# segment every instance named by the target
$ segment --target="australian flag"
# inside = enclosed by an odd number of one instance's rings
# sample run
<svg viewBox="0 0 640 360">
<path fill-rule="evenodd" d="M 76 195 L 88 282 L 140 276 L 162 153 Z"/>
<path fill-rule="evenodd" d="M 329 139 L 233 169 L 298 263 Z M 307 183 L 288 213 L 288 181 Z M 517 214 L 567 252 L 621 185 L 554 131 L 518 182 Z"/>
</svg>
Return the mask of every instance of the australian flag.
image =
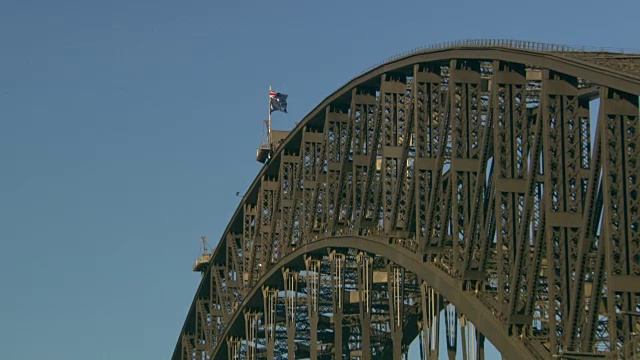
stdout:
<svg viewBox="0 0 640 360">
<path fill-rule="evenodd" d="M 270 113 L 274 112 L 275 111 L 280 111 L 286 113 L 287 113 L 287 99 L 288 95 L 280 93 L 274 91 L 270 91 Z"/>
</svg>

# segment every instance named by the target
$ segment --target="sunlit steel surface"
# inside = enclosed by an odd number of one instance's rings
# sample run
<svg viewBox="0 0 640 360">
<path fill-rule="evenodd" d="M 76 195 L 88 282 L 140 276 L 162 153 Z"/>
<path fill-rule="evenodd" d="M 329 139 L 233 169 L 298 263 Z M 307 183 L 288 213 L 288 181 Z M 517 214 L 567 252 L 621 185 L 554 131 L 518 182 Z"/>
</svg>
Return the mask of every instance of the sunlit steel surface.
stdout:
<svg viewBox="0 0 640 360">
<path fill-rule="evenodd" d="M 285 139 L 244 196 L 209 262 L 202 267 L 203 277 L 175 347 L 172 359 L 255 359 L 259 358 L 364 359 L 401 358 L 417 336 L 422 359 L 454 358 L 459 350 L 465 359 L 484 359 L 485 336 L 507 359 L 590 358 L 634 358 L 640 349 L 640 118 L 640 55 L 510 40 L 472 40 L 427 47 L 392 59 L 349 81 L 312 110 Z M 446 341 L 447 354 L 438 354 L 440 341 Z"/>
</svg>

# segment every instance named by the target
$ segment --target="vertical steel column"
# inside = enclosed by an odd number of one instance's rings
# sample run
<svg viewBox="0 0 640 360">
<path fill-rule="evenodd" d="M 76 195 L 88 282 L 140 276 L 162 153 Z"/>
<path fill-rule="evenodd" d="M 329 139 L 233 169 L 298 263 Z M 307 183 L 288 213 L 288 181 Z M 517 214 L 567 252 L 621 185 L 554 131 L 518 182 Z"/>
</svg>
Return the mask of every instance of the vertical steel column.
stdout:
<svg viewBox="0 0 640 360">
<path fill-rule="evenodd" d="M 349 123 L 348 113 L 328 106 L 325 110 L 325 125 L 324 132 L 325 136 L 326 176 L 326 187 L 327 191 L 324 204 L 325 208 L 323 219 L 329 233 L 339 233 L 350 228 L 352 206 L 350 202 L 353 176 L 351 164 L 348 160 L 351 143 L 351 134 L 352 130 Z"/>
<path fill-rule="evenodd" d="M 447 266 L 449 274 L 457 268 L 453 261 L 453 253 L 450 246 L 445 245 L 445 239 L 448 241 L 453 224 L 453 213 L 456 209 L 451 205 L 455 186 L 452 180 L 452 173 L 449 168 L 452 164 L 451 159 L 453 152 L 453 130 L 456 107 L 455 102 L 458 98 L 452 72 L 458 67 L 459 60 L 452 59 L 448 68 L 441 66 L 441 75 L 448 78 L 444 80 L 442 86 L 445 97 L 440 103 L 446 107 L 441 108 L 439 122 L 440 136 L 433 175 L 434 186 L 431 191 L 426 221 L 427 237 L 426 245 L 432 248 L 425 251 L 433 261 L 436 258 Z"/>
<path fill-rule="evenodd" d="M 194 355 L 194 345 L 193 343 L 195 338 L 193 335 L 189 335 L 183 334 L 181 339 L 182 345 L 182 359 L 185 360 L 192 360 Z"/>
<path fill-rule="evenodd" d="M 263 286 L 264 314 L 264 327 L 267 350 L 267 356 L 270 360 L 274 358 L 275 339 L 275 333 L 276 307 L 278 295 L 278 290 Z"/>
<path fill-rule="evenodd" d="M 345 290 L 344 287 L 344 279 L 345 255 L 338 253 L 334 250 L 330 250 L 329 257 L 331 268 L 331 282 L 333 305 L 334 339 L 334 353 L 335 359 L 342 359 L 343 351 L 343 335 L 344 299 L 343 299 Z"/>
<path fill-rule="evenodd" d="M 389 233 L 393 229 L 397 214 L 397 199 L 399 190 L 403 187 L 402 179 L 406 162 L 406 148 L 408 144 L 407 133 L 410 129 L 410 116 L 406 113 L 410 112 L 410 100 L 407 94 L 407 85 L 402 77 L 395 79 L 385 73 L 382 77 L 382 82 L 380 90 L 381 124 L 382 133 L 381 150 L 383 160 L 381 172 L 382 186 L 382 199 L 383 225 L 385 233 Z M 401 224 L 406 220 L 406 214 L 404 214 Z"/>
<path fill-rule="evenodd" d="M 310 355 L 310 360 L 317 360 L 318 356 L 317 352 L 318 348 L 318 329 L 318 310 L 320 274 L 320 260 L 305 256 L 305 268 L 306 270 L 305 274 L 307 286 L 307 308 L 310 326 L 310 339 L 309 343 Z"/>
<path fill-rule="evenodd" d="M 414 195 L 416 175 L 415 150 L 416 136 L 414 124 L 416 117 L 414 113 L 416 106 L 416 95 L 417 83 L 415 76 L 418 72 L 419 65 L 414 65 L 413 76 L 406 79 L 407 85 L 405 91 L 405 95 L 398 103 L 396 146 L 401 149 L 401 157 L 399 162 L 398 187 L 396 191 L 395 208 L 394 227 L 403 233 L 412 227 L 414 208 Z M 413 239 L 410 241 L 403 241 L 403 246 L 415 250 L 417 244 Z"/>
<path fill-rule="evenodd" d="M 227 290 L 225 298 L 226 305 L 228 306 L 223 313 L 225 323 L 228 323 L 238 307 L 242 303 L 244 296 L 242 289 L 242 285 L 243 263 L 242 259 L 243 255 L 242 246 L 242 238 L 240 234 L 231 233 L 226 237 L 227 253 L 226 268 L 225 272 L 226 278 Z"/>
<path fill-rule="evenodd" d="M 204 341 L 203 331 L 204 325 L 201 320 L 204 316 L 201 313 L 201 302 L 204 300 L 196 300 L 196 306 L 194 326 L 195 333 L 194 346 L 196 353 L 196 359 L 198 356 L 198 352 L 202 351 L 202 345 L 201 345 Z"/>
<path fill-rule="evenodd" d="M 524 304 L 519 296 L 532 296 L 525 292 L 533 290 L 525 281 L 526 274 L 518 266 L 526 267 L 531 255 L 529 251 L 530 235 L 529 219 L 533 209 L 536 179 L 535 174 L 535 166 L 538 156 L 532 144 L 531 134 L 536 133 L 529 130 L 532 123 L 527 106 L 528 98 L 526 72 L 524 65 L 498 61 L 493 61 L 494 83 L 491 95 L 493 107 L 494 135 L 494 184 L 495 198 L 493 210 L 496 217 L 496 246 L 497 268 L 498 312 L 504 316 L 501 320 L 520 324 L 532 322 L 522 316 Z"/>
<path fill-rule="evenodd" d="M 458 319 L 460 333 L 461 339 L 462 359 L 465 360 L 471 360 L 469 352 L 469 344 L 472 342 L 466 337 L 468 336 L 466 324 L 466 319 L 464 316 L 460 316 Z"/>
<path fill-rule="evenodd" d="M 209 315 L 205 304 L 209 302 L 206 300 L 200 299 L 196 301 L 196 333 L 198 341 L 197 340 L 196 348 L 199 352 L 204 351 L 208 354 L 213 353 L 214 342 L 211 325 L 210 321 L 214 318 L 213 315 Z M 208 316 L 212 316 L 210 320 L 208 320 Z"/>
<path fill-rule="evenodd" d="M 279 259 L 289 253 L 297 245 L 299 229 L 295 229 L 298 227 L 299 216 L 296 218 L 296 211 L 298 207 L 296 196 L 299 191 L 301 172 L 301 163 L 299 155 L 291 155 L 283 154 L 282 157 L 279 177 L 281 186 L 280 191 L 280 205 L 281 217 L 279 229 L 280 244 L 276 250 Z"/>
<path fill-rule="evenodd" d="M 463 346 L 463 359 L 475 360 L 479 359 L 480 341 L 479 334 L 472 323 L 468 322 L 468 321 L 464 315 L 459 316 L 459 321 Z"/>
<path fill-rule="evenodd" d="M 403 318 L 404 308 L 404 269 L 401 267 L 392 263 L 389 263 L 388 270 L 389 273 L 388 278 L 389 303 L 391 335 L 393 346 L 393 355 L 394 359 L 400 359 L 402 355 Z"/>
<path fill-rule="evenodd" d="M 245 311 L 244 315 L 245 317 L 245 331 L 246 353 L 246 360 L 257 360 L 257 343 L 258 339 L 257 335 L 261 314 L 260 312 Z"/>
<path fill-rule="evenodd" d="M 322 188 L 319 177 L 321 176 L 324 159 L 324 136 L 322 132 L 319 133 L 307 128 L 302 136 L 301 156 L 302 156 L 302 211 L 300 224 L 303 240 L 303 244 L 312 241 L 312 232 L 319 230 L 318 211 L 317 212 L 318 205 L 319 193 Z"/>
<path fill-rule="evenodd" d="M 603 87 L 600 90 L 600 109 L 598 125 L 602 131 L 604 206 L 603 236 L 600 245 L 605 247 L 607 285 L 608 326 L 611 352 L 615 351 L 624 346 L 640 328 L 640 318 L 638 314 L 640 299 L 640 215 L 640 205 L 640 152 L 638 145 L 640 138 L 640 116 L 638 96 Z"/>
<path fill-rule="evenodd" d="M 296 325 L 297 292 L 298 284 L 298 272 L 288 269 L 284 269 L 283 273 L 285 289 L 285 301 L 286 325 L 288 340 L 288 353 L 289 359 L 295 359 L 295 347 Z"/>
<path fill-rule="evenodd" d="M 466 133 L 467 142 L 460 144 L 465 136 L 456 135 L 457 145 L 463 147 L 462 158 L 457 159 L 455 169 L 465 169 L 465 161 L 469 167 L 464 171 L 458 171 L 456 177 L 467 181 L 468 188 L 466 192 L 469 196 L 467 214 L 471 215 L 469 219 L 464 221 L 464 246 L 458 249 L 462 251 L 458 256 L 463 259 L 462 276 L 467 280 L 486 280 L 486 274 L 482 267 L 482 260 L 486 255 L 488 243 L 492 237 L 487 236 L 486 218 L 490 208 L 489 203 L 490 196 L 486 195 L 492 184 L 491 174 L 487 175 L 488 168 L 494 168 L 489 163 L 489 159 L 492 155 L 493 118 L 489 113 L 492 106 L 491 90 L 496 87 L 491 86 L 494 66 L 487 62 L 480 62 L 477 74 L 469 70 L 465 71 L 467 77 L 476 82 L 475 86 L 471 83 L 466 85 L 471 97 L 467 102 L 472 108 L 468 115 L 469 121 Z M 454 78 L 461 76 L 460 70 L 456 70 L 457 74 Z M 460 155 L 460 149 L 456 152 Z"/>
<path fill-rule="evenodd" d="M 375 136 L 377 132 L 375 110 L 376 112 L 376 97 L 367 93 L 363 93 L 361 89 L 353 89 L 351 97 L 351 107 L 350 122 L 352 126 L 353 178 L 353 195 L 352 206 L 354 217 L 354 228 L 358 229 L 362 232 L 366 232 L 370 228 L 377 226 L 373 221 L 373 211 L 372 206 L 373 202 L 370 198 L 369 194 L 370 184 L 376 171 L 377 137 Z"/>
<path fill-rule="evenodd" d="M 526 181 L 524 177 L 525 163 L 522 158 L 526 154 L 522 149 L 526 142 L 525 136 L 527 123 L 524 86 L 525 81 L 520 73 L 509 69 L 509 64 L 495 61 L 495 88 L 492 92 L 494 137 L 494 158 L 493 163 L 495 170 L 494 176 L 495 182 L 494 210 L 496 218 L 496 231 L 497 283 L 499 311 L 505 315 L 505 320 L 509 316 L 508 306 L 511 296 L 512 289 L 509 285 L 510 277 L 515 259 L 517 231 L 522 199 L 521 193 L 526 189 Z"/>
<path fill-rule="evenodd" d="M 452 227 L 453 255 L 456 260 L 462 260 L 464 256 L 463 251 L 471 237 L 465 230 L 472 230 L 468 224 L 471 219 L 471 204 L 476 199 L 473 192 L 475 185 L 479 183 L 478 170 L 484 165 L 480 163 L 479 155 L 482 129 L 482 125 L 479 112 L 482 108 L 480 92 L 481 75 L 479 62 L 470 60 L 460 60 L 450 69 L 451 73 L 450 84 L 452 97 L 450 114 L 451 128 L 451 164 L 450 175 L 452 199 Z M 455 272 L 462 272 L 456 267 L 461 266 L 454 262 Z"/>
<path fill-rule="evenodd" d="M 359 253 L 357 256 L 358 270 L 359 268 L 358 279 L 359 300 L 362 342 L 362 360 L 369 360 L 372 358 L 371 343 L 371 294 L 373 282 L 373 267 L 372 269 L 373 260 L 372 256 L 364 253 Z"/>
<path fill-rule="evenodd" d="M 225 319 L 228 315 L 228 310 L 225 304 L 226 294 L 228 293 L 227 286 L 227 282 L 222 280 L 224 279 L 225 267 L 218 265 L 213 265 L 210 269 L 210 278 L 211 284 L 209 297 L 210 297 L 209 303 L 208 301 L 211 327 L 213 334 L 212 339 L 214 343 L 220 335 L 221 336 L 225 329 L 226 324 Z"/>
<path fill-rule="evenodd" d="M 547 254 L 549 297 L 549 316 L 550 350 L 551 354 L 556 354 L 567 349 L 564 339 L 564 334 L 568 329 L 569 310 L 576 305 L 570 297 L 570 286 L 575 269 L 573 258 L 575 254 L 574 246 L 577 242 L 577 232 L 581 226 L 582 201 L 581 180 L 578 175 L 580 165 L 578 137 L 574 135 L 578 128 L 578 96 L 577 79 L 547 70 L 543 71 L 542 89 L 544 150 L 545 198 Z"/>
<path fill-rule="evenodd" d="M 228 356 L 228 360 L 240 360 L 241 358 L 241 339 L 233 336 L 230 336 L 227 340 Z"/>
<path fill-rule="evenodd" d="M 245 294 L 249 292 L 253 285 L 253 281 L 257 276 L 257 264 L 256 257 L 259 255 L 256 253 L 258 249 L 255 245 L 256 232 L 257 212 L 256 207 L 249 204 L 246 204 L 243 209 L 243 222 L 242 245 L 243 264 L 242 283 L 243 291 Z"/>
<path fill-rule="evenodd" d="M 440 307 L 440 298 L 433 288 L 423 281 L 420 286 L 421 290 L 421 298 L 423 331 L 424 333 L 423 342 L 424 354 L 427 359 L 438 359 L 439 347 L 439 329 Z"/>
<path fill-rule="evenodd" d="M 484 352 L 485 337 L 483 334 L 476 330 L 477 347 L 478 351 L 478 360 L 485 360 L 485 350 Z"/>
<path fill-rule="evenodd" d="M 278 241 L 278 235 L 275 231 L 277 227 L 275 225 L 277 216 L 276 215 L 279 211 L 279 195 L 280 187 L 278 181 L 265 176 L 262 180 L 258 197 L 258 203 L 257 240 L 259 241 L 254 242 L 254 246 L 258 246 L 256 257 L 257 264 L 256 273 L 252 275 L 252 284 L 256 283 L 258 278 L 267 272 L 275 261 L 273 249 L 274 243 Z"/>
<path fill-rule="evenodd" d="M 575 279 L 572 283 L 570 295 L 573 303 L 578 304 L 585 303 L 589 306 L 575 306 L 570 309 L 565 337 L 568 350 L 589 351 L 592 347 L 593 334 L 592 325 L 597 321 L 593 316 L 598 313 L 594 307 L 598 307 L 600 302 L 601 281 L 603 269 L 601 270 L 594 266 L 604 253 L 602 248 L 594 251 L 598 246 L 596 239 L 597 230 L 601 220 L 602 202 L 602 197 L 600 180 L 602 171 L 601 142 L 601 129 L 595 125 L 596 132 L 592 155 L 590 154 L 589 107 L 588 103 L 580 106 L 584 114 L 581 118 L 581 148 L 582 166 L 589 175 L 587 181 L 586 192 L 584 196 L 584 209 L 576 252 Z M 590 282 L 591 292 L 585 289 Z M 592 291 L 596 291 L 598 295 L 592 296 Z"/>
<path fill-rule="evenodd" d="M 431 65 L 415 74 L 416 89 L 414 94 L 415 132 L 416 137 L 415 150 L 415 209 L 416 237 L 419 243 L 418 248 L 424 252 L 431 252 L 431 247 L 437 247 L 440 240 L 446 232 L 445 217 L 446 209 L 444 205 L 450 197 L 445 193 L 442 180 L 442 169 L 445 158 L 450 120 L 448 115 L 449 111 L 448 70 L 447 66 Z M 450 65 L 455 66 L 455 59 Z"/>
<path fill-rule="evenodd" d="M 447 350 L 448 356 L 450 360 L 455 360 L 457 353 L 457 324 L 458 320 L 457 315 L 457 311 L 456 307 L 452 304 L 448 304 L 445 310 L 445 326 L 447 346 Z"/>
</svg>

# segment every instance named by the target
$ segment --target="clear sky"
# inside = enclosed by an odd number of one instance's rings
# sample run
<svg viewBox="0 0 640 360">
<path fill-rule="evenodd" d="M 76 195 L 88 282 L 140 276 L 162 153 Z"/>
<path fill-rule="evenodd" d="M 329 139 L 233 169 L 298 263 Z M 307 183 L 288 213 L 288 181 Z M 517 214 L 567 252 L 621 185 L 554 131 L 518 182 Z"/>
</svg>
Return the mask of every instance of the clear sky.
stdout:
<svg viewBox="0 0 640 360">
<path fill-rule="evenodd" d="M 601 1 L 404 1 L 182 1 L 0 0 L 0 359 L 169 359 L 200 278 L 190 270 L 199 250 L 199 236 L 204 234 L 215 245 L 240 200 L 234 193 L 244 193 L 260 169 L 254 154 L 263 134 L 262 121 L 267 115 L 269 85 L 289 95 L 289 114 L 274 113 L 274 128 L 289 129 L 330 93 L 364 69 L 396 53 L 429 43 L 468 38 L 507 38 L 580 45 L 640 48 L 638 18 L 639 0 Z"/>
</svg>

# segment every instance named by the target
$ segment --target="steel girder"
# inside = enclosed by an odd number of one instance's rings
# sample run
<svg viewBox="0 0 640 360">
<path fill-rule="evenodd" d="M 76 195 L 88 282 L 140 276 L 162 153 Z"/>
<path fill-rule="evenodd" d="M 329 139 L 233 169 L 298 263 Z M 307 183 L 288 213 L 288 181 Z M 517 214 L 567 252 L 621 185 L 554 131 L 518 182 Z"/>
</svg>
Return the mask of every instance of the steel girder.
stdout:
<svg viewBox="0 0 640 360">
<path fill-rule="evenodd" d="M 411 54 L 387 63 L 349 82 L 322 102 L 296 127 L 256 178 L 228 226 L 207 267 L 175 349 L 172 359 L 243 358 L 400 358 L 415 337 L 420 336 L 422 358 L 438 358 L 439 322 L 445 320 L 445 337 L 451 358 L 461 340 L 464 358 L 482 358 L 485 336 L 508 358 L 580 358 L 590 356 L 630 357 L 638 351 L 640 327 L 640 238 L 638 200 L 640 118 L 638 100 L 640 93 L 639 58 L 579 52 L 552 52 L 490 46 L 463 45 Z"/>
</svg>

